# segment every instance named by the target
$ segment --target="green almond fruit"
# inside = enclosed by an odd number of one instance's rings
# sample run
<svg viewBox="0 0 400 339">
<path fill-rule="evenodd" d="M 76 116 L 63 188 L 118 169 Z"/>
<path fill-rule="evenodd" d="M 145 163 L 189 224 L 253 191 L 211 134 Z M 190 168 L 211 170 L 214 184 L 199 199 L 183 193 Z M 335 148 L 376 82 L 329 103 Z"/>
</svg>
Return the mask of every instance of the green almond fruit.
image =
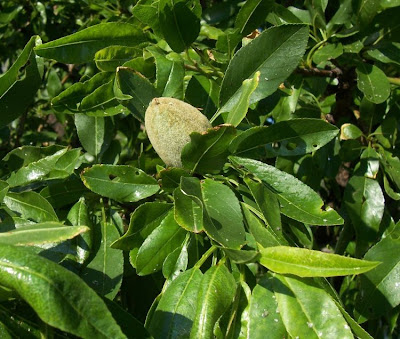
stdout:
<svg viewBox="0 0 400 339">
<path fill-rule="evenodd" d="M 198 110 L 189 104 L 177 99 L 164 97 L 154 98 L 151 102 L 145 113 L 145 125 L 148 136 L 152 145 L 157 153 L 167 166 L 182 167 L 181 156 L 181 152 L 183 148 L 190 140 L 190 134 L 193 132 L 201 133 L 212 127 L 207 118 Z"/>
</svg>

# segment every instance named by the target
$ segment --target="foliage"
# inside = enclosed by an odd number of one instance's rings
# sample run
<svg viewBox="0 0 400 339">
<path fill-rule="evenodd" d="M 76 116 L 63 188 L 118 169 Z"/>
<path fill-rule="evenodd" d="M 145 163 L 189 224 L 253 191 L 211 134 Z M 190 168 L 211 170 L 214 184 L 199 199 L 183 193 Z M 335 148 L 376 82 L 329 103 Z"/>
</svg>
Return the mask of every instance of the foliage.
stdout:
<svg viewBox="0 0 400 339">
<path fill-rule="evenodd" d="M 127 338 L 386 338 L 399 336 L 400 170 L 398 131 L 400 119 L 400 61 L 399 0 L 357 1 L 186 0 L 86 1 L 63 0 L 37 2 L 15 1 L 0 2 L 0 153 L 0 337 Z M 180 156 L 182 168 L 166 167 L 149 142 L 144 123 L 147 106 L 156 97 L 176 98 L 197 107 L 214 126 L 203 133 L 192 133 Z"/>
</svg>

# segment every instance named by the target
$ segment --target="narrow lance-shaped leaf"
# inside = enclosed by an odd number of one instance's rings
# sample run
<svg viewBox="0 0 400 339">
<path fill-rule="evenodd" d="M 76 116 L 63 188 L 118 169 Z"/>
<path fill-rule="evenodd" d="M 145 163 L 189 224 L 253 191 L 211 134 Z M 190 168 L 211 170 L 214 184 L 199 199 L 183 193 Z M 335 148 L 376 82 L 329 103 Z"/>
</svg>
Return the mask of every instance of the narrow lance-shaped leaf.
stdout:
<svg viewBox="0 0 400 339">
<path fill-rule="evenodd" d="M 28 250 L 7 245 L 0 245 L 0 284 L 14 289 L 34 310 L 45 323 L 77 336 L 86 337 L 109 338 L 127 338 L 123 334 L 100 297 L 76 275 L 61 266 L 35 254 Z"/>
<path fill-rule="evenodd" d="M 9 232 L 0 233 L 0 243 L 19 246 L 34 246 L 53 243 L 58 243 L 75 237 L 90 230 L 85 226 L 68 226 L 55 222 L 47 222 L 45 223 L 39 223 L 21 227 Z"/>
<path fill-rule="evenodd" d="M 251 173 L 255 175 L 271 188 L 278 197 L 280 204 L 281 213 L 298 221 L 313 225 L 335 225 L 343 223 L 343 219 L 338 215 L 336 211 L 329 207 L 323 210 L 323 202 L 318 194 L 309 187 L 296 178 L 289 174 L 279 170 L 274 167 L 261 162 L 249 159 L 230 156 L 230 159 L 234 166 L 241 166 Z"/>
<path fill-rule="evenodd" d="M 56 60 L 60 62 L 77 64 L 87 62 L 93 60 L 95 53 L 104 48 L 113 45 L 135 46 L 146 41 L 146 37 L 141 30 L 130 24 L 121 22 L 112 22 L 108 23 L 104 23 L 92 26 L 72 34 L 44 44 L 36 48 L 34 52 L 43 57 Z"/>
<path fill-rule="evenodd" d="M 159 189 L 159 187 L 156 180 L 139 169 L 130 166 L 118 165 L 96 165 L 89 168 L 85 169 L 81 175 L 82 180 L 86 187 L 98 194 L 122 202 L 132 202 L 140 200 L 155 194 Z"/>
<path fill-rule="evenodd" d="M 329 253 L 300 248 L 284 246 L 275 246 L 277 247 L 260 248 L 260 264 L 275 272 L 285 274 L 291 274 L 303 277 L 325 277 L 349 275 L 359 274 L 367 272 L 373 269 L 381 263 L 374 261 L 369 261 L 351 258 Z"/>
</svg>

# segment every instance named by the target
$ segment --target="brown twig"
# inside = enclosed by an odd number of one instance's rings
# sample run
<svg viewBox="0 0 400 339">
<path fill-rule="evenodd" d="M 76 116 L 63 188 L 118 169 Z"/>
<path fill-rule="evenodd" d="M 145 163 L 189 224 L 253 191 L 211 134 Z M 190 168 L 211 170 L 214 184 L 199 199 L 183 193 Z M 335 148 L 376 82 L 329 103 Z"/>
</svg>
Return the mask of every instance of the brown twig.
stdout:
<svg viewBox="0 0 400 339">
<path fill-rule="evenodd" d="M 330 70 L 315 68 L 317 67 L 312 67 L 314 68 L 297 68 L 295 72 L 302 75 L 307 76 L 330 77 L 328 78 L 339 78 L 343 75 L 343 71 L 339 68 L 337 67 Z"/>
</svg>

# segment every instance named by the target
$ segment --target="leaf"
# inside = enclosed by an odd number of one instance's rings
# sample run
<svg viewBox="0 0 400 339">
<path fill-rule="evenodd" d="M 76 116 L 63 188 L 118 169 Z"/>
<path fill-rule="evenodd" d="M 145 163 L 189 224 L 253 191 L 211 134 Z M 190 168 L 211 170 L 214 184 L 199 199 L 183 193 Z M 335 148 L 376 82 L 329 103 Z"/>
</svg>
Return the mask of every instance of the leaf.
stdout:
<svg viewBox="0 0 400 339">
<path fill-rule="evenodd" d="M 74 239 L 74 243 L 76 246 L 76 254 L 77 262 L 81 264 L 85 263 L 88 260 L 93 248 L 93 236 L 94 230 L 93 226 L 84 198 L 80 198 L 78 202 L 76 202 L 70 210 L 67 216 L 67 219 L 70 224 L 74 226 L 78 226 L 85 225 L 89 228 L 88 231 L 80 235 Z"/>
<path fill-rule="evenodd" d="M 355 125 L 348 123 L 346 123 L 342 125 L 340 129 L 340 140 L 358 139 L 359 138 L 363 135 L 362 131 Z"/>
<path fill-rule="evenodd" d="M 264 21 L 269 12 L 273 9 L 274 2 L 270 0 L 251 0 L 245 2 L 241 9 L 236 17 L 235 26 L 243 36 L 250 34 L 253 30 L 257 29 Z"/>
<path fill-rule="evenodd" d="M 182 168 L 169 167 L 165 169 L 164 169 L 159 172 L 160 184 L 162 189 L 167 192 L 171 193 L 178 187 L 179 187 L 181 177 L 183 176 L 186 177 L 190 177 L 190 174 L 186 170 Z"/>
<path fill-rule="evenodd" d="M 267 332 L 270 339 L 280 339 L 286 337 L 287 333 L 278 310 L 278 306 L 272 286 L 271 275 L 264 275 L 258 282 L 252 291 L 248 306 L 246 311 L 248 312 L 248 318 L 246 322 L 242 317 L 242 323 L 245 327 L 246 338 L 257 339 L 264 339 Z"/>
<path fill-rule="evenodd" d="M 154 314 L 148 326 L 149 332 L 153 335 L 155 339 L 160 338 L 180 338 L 189 336 L 196 313 L 196 308 L 199 286 L 201 283 L 203 275 L 199 268 L 193 268 L 178 276 L 175 280 L 173 280 L 161 297 Z"/>
<path fill-rule="evenodd" d="M 318 65 L 318 64 L 325 63 L 329 60 L 334 59 L 336 59 L 343 54 L 343 47 L 341 43 L 333 44 L 334 43 L 330 43 L 315 51 L 317 52 L 313 53 L 313 59 L 314 63 Z"/>
<path fill-rule="evenodd" d="M 92 61 L 96 52 L 106 47 L 113 45 L 132 46 L 136 46 L 146 41 L 146 37 L 141 30 L 130 24 L 121 22 L 111 22 L 94 25 L 72 34 L 44 44 L 35 48 L 36 54 L 45 58 L 58 60 L 58 62 L 76 64 Z"/>
<path fill-rule="evenodd" d="M 4 181 L 0 180 L 0 203 L 2 203 L 4 198 L 6 195 L 8 191 L 9 187 L 8 183 Z"/>
<path fill-rule="evenodd" d="M 49 202 L 39 194 L 35 192 L 31 191 L 20 193 L 14 193 L 10 192 L 5 196 L 4 201 L 5 205 L 11 210 L 19 214 L 23 218 L 32 220 L 38 222 L 58 221 L 58 218 L 53 208 Z"/>
<path fill-rule="evenodd" d="M 244 178 L 245 183 L 249 188 L 252 195 L 260 211 L 263 215 L 268 226 L 271 228 L 273 233 L 282 235 L 282 226 L 279 207 L 279 202 L 277 196 L 262 183 L 257 183 L 253 181 L 248 178 Z"/>
<path fill-rule="evenodd" d="M 380 69 L 377 66 L 365 63 L 359 63 L 356 69 L 357 75 L 357 87 L 363 92 L 367 99 L 373 103 L 378 104 L 383 102 L 389 97 L 390 93 L 390 84 L 384 72 Z"/>
<path fill-rule="evenodd" d="M 174 280 L 181 274 L 186 271 L 188 264 L 188 246 L 190 243 L 191 237 L 189 233 L 186 233 L 185 239 L 181 247 L 179 247 L 169 254 L 163 263 L 162 272 L 164 277 L 170 282 Z"/>
<path fill-rule="evenodd" d="M 262 265 L 275 272 L 283 274 L 291 274 L 303 277 L 325 277 L 349 275 L 359 274 L 370 271 L 380 264 L 380 262 L 374 261 L 368 261 L 351 258 L 329 253 L 300 248 L 284 246 L 278 246 L 274 247 L 262 248 L 260 250 L 260 262 Z"/>
<path fill-rule="evenodd" d="M 74 113 L 79 112 L 79 109 L 81 101 L 103 85 L 109 83 L 113 83 L 114 74 L 109 72 L 101 72 L 96 74 L 88 80 L 76 83 L 72 85 L 62 92 L 51 101 L 53 109 L 60 112 Z"/>
<path fill-rule="evenodd" d="M 41 43 L 39 36 L 33 36 L 26 45 L 14 64 L 1 76 L 0 87 L 0 110 L 1 114 L 0 123 L 0 128 L 5 126 L 17 118 L 26 111 L 33 101 L 34 97 L 42 82 L 42 75 L 43 71 L 40 58 L 36 57 L 33 51 L 33 48 Z"/>
<path fill-rule="evenodd" d="M 38 182 L 53 179 L 62 179 L 72 174 L 79 160 L 80 153 L 80 149 L 68 150 L 68 148 L 64 148 L 51 155 L 29 163 L 11 174 L 7 181 L 11 187 L 22 186 L 27 185 L 34 182 Z M 67 163 L 64 161 L 67 160 Z"/>
<path fill-rule="evenodd" d="M 198 204 L 193 198 L 188 196 L 188 193 L 183 191 L 179 188 L 176 188 L 173 195 L 174 197 L 174 214 L 176 222 L 182 227 L 187 230 L 191 232 L 198 233 L 204 231 L 203 224 L 203 209 L 202 204 Z"/>
<path fill-rule="evenodd" d="M 281 317 L 288 333 L 290 337 L 309 338 L 327 338 L 331 337 L 344 338 L 354 338 L 349 327 L 346 322 L 331 296 L 316 284 L 313 280 L 275 274 L 272 283 Z"/>
<path fill-rule="evenodd" d="M 194 42 L 198 36 L 200 31 L 200 16 L 189 8 L 197 1 L 190 1 L 188 2 L 180 0 L 160 0 L 159 2 L 158 15 L 160 28 L 164 38 L 172 49 L 173 50 L 178 53 L 182 52 Z"/>
<path fill-rule="evenodd" d="M 245 244 L 245 232 L 243 222 L 243 217 L 239 202 L 232 190 L 223 184 L 211 179 L 206 179 L 200 183 L 201 188 L 202 200 L 204 207 L 204 221 L 203 225 L 206 233 L 213 239 L 217 241 L 225 247 L 233 249 L 239 249 Z"/>
<path fill-rule="evenodd" d="M 155 86 L 159 95 L 163 97 L 170 97 L 179 99 L 183 99 L 184 87 L 184 80 L 185 72 L 183 62 L 180 58 L 167 58 L 163 51 L 153 46 L 151 46 L 146 49 L 154 56 L 156 67 L 156 79 Z"/>
<path fill-rule="evenodd" d="M 393 310 L 396 306 L 400 304 L 399 282 L 398 278 L 400 273 L 400 240 L 388 237 L 383 239 L 370 249 L 363 258 L 367 260 L 381 261 L 383 263 L 375 269 L 361 276 L 361 282 L 360 291 L 356 304 L 356 309 L 359 314 L 367 318 L 375 318 Z"/>
<path fill-rule="evenodd" d="M 296 178 L 289 174 L 281 171 L 272 166 L 253 160 L 231 156 L 230 159 L 235 167 L 242 166 L 248 171 L 256 176 L 260 179 L 277 195 L 281 205 L 280 206 L 281 213 L 293 219 L 312 225 L 334 225 L 343 224 L 343 219 L 337 213 L 337 212 L 328 206 L 324 211 L 323 206 L 323 202 L 316 192 Z"/>
<path fill-rule="evenodd" d="M 267 127 L 256 127 L 250 128 L 237 136 L 232 142 L 229 149 L 232 153 L 243 156 L 258 157 L 259 152 L 263 152 L 267 151 L 268 156 L 294 156 L 301 155 L 315 151 L 319 149 L 338 135 L 338 128 L 320 119 L 309 119 L 303 118 L 301 119 L 295 119 L 279 122 Z"/>
<path fill-rule="evenodd" d="M 86 151 L 97 159 L 107 150 L 114 135 L 114 125 L 112 120 L 108 117 L 104 117 L 90 116 L 83 114 L 75 114 L 74 116 L 76 129 L 80 142 Z"/>
<path fill-rule="evenodd" d="M 34 310 L 44 322 L 52 326 L 81 337 L 113 338 L 126 338 L 123 334 L 100 297 L 77 276 L 73 273 L 55 263 L 34 254 L 26 249 L 5 245 L 0 245 L 0 284 L 14 289 Z"/>
<path fill-rule="evenodd" d="M 126 62 L 136 57 L 142 55 L 141 50 L 135 47 L 119 46 L 110 46 L 96 52 L 95 57 L 94 55 L 94 60 L 98 69 L 102 71 L 110 72 L 114 72 L 117 68 L 117 67 L 121 66 Z"/>
<path fill-rule="evenodd" d="M 173 205 L 159 202 L 149 202 L 140 205 L 131 215 L 129 227 L 126 233 L 120 238 L 115 241 L 111 247 L 124 250 L 138 250 L 142 243 L 153 230 L 160 225 L 161 221 L 166 217 L 168 212 L 172 207 Z"/>
<path fill-rule="evenodd" d="M 366 27 L 373 19 L 377 13 L 381 10 L 381 1 L 377 0 L 361 0 L 360 2 L 359 0 L 358 15 L 358 20 L 359 22 L 362 27 Z"/>
<path fill-rule="evenodd" d="M 159 189 L 159 187 L 156 180 L 139 169 L 130 166 L 118 165 L 95 165 L 90 168 L 86 168 L 81 174 L 81 178 L 86 187 L 98 194 L 115 200 L 121 202 L 134 202 L 148 197 L 156 193 Z"/>
<path fill-rule="evenodd" d="M 151 274 L 161 269 L 164 261 L 169 254 L 181 245 L 186 235 L 186 231 L 177 224 L 174 219 L 174 214 L 172 209 L 158 227 L 154 229 L 149 236 L 148 236 L 139 249 L 136 259 L 136 268 L 138 276 Z"/>
<path fill-rule="evenodd" d="M 370 243 L 374 241 L 378 234 L 381 221 L 383 216 L 385 201 L 382 190 L 379 184 L 376 180 L 360 175 L 354 175 L 349 181 L 346 187 L 343 198 L 343 203 L 355 229 L 357 238 L 357 251 L 358 255 L 363 254 L 368 248 Z"/>
<path fill-rule="evenodd" d="M 82 196 L 86 193 L 89 192 L 80 179 L 76 176 L 72 176 L 66 180 L 60 182 L 50 183 L 40 191 L 40 195 L 50 202 L 51 205 L 56 209 L 75 202 Z"/>
<path fill-rule="evenodd" d="M 150 103 L 153 98 L 157 97 L 156 91 L 152 84 L 142 75 L 128 68 L 122 67 L 117 68 L 117 75 L 116 77 L 117 85 L 123 94 L 128 95 L 132 98 L 123 102 L 123 103 L 130 111 L 136 118 L 143 122 L 144 120 L 145 112 Z"/>
<path fill-rule="evenodd" d="M 119 233 L 114 224 L 110 222 L 105 222 L 103 221 L 93 229 L 94 233 L 94 242 L 98 248 L 93 258 L 81 272 L 82 279 L 92 288 L 101 295 L 112 300 L 114 299 L 118 292 L 121 285 L 124 271 L 124 264 L 123 253 L 119 250 L 115 249 L 110 246 L 115 240 L 119 238 Z"/>
<path fill-rule="evenodd" d="M 379 61 L 383 63 L 391 63 L 395 64 L 400 65 L 400 59 L 399 55 L 400 51 L 400 43 L 394 42 L 383 42 L 374 46 L 374 49 L 373 49 L 366 51 L 366 55 L 367 54 L 369 58 Z"/>
<path fill-rule="evenodd" d="M 229 154 L 228 147 L 231 142 L 236 135 L 236 131 L 234 127 L 229 125 L 220 125 L 211 129 L 210 129 L 205 133 L 200 133 L 194 132 L 190 134 L 190 142 L 186 144 L 182 150 L 181 157 L 183 167 L 186 168 L 192 172 L 203 174 L 210 173 L 219 173 L 227 160 Z"/>
<path fill-rule="evenodd" d="M 220 97 L 220 107 L 225 105 L 224 109 L 229 110 L 236 105 L 241 95 L 241 90 L 242 82 L 247 79 L 252 78 L 257 71 L 260 71 L 260 81 L 259 85 L 250 97 L 250 104 L 254 103 L 266 97 L 275 92 L 278 87 L 290 74 L 294 70 L 304 53 L 306 47 L 308 36 L 308 29 L 305 25 L 284 25 L 267 29 L 258 37 L 242 48 L 237 52 L 230 62 L 221 86 Z"/>
<path fill-rule="evenodd" d="M 13 230 L 14 231 L 0 233 L 0 243 L 5 244 L 19 246 L 34 246 L 61 242 L 75 237 L 82 233 L 86 232 L 90 229 L 85 226 L 77 226 L 73 227 L 64 225 L 56 222 L 47 222 L 43 223 L 40 223 L 29 225 Z"/>
<path fill-rule="evenodd" d="M 260 73 L 258 70 L 254 75 L 252 79 L 248 79 L 243 81 L 241 89 L 241 94 L 239 99 L 237 103 L 227 114 L 223 114 L 225 111 L 223 106 L 218 113 L 223 115 L 225 123 L 230 124 L 234 126 L 238 126 L 244 118 L 245 118 L 249 108 L 249 102 L 251 94 L 254 92 L 259 84 Z"/>
<path fill-rule="evenodd" d="M 203 278 L 198 286 L 198 292 L 196 314 L 193 323 L 190 338 L 204 339 L 213 337 L 213 333 L 214 325 L 223 313 L 225 312 L 232 302 L 236 291 L 236 284 L 234 278 L 224 264 L 220 264 L 212 267 L 203 275 Z"/>
</svg>

